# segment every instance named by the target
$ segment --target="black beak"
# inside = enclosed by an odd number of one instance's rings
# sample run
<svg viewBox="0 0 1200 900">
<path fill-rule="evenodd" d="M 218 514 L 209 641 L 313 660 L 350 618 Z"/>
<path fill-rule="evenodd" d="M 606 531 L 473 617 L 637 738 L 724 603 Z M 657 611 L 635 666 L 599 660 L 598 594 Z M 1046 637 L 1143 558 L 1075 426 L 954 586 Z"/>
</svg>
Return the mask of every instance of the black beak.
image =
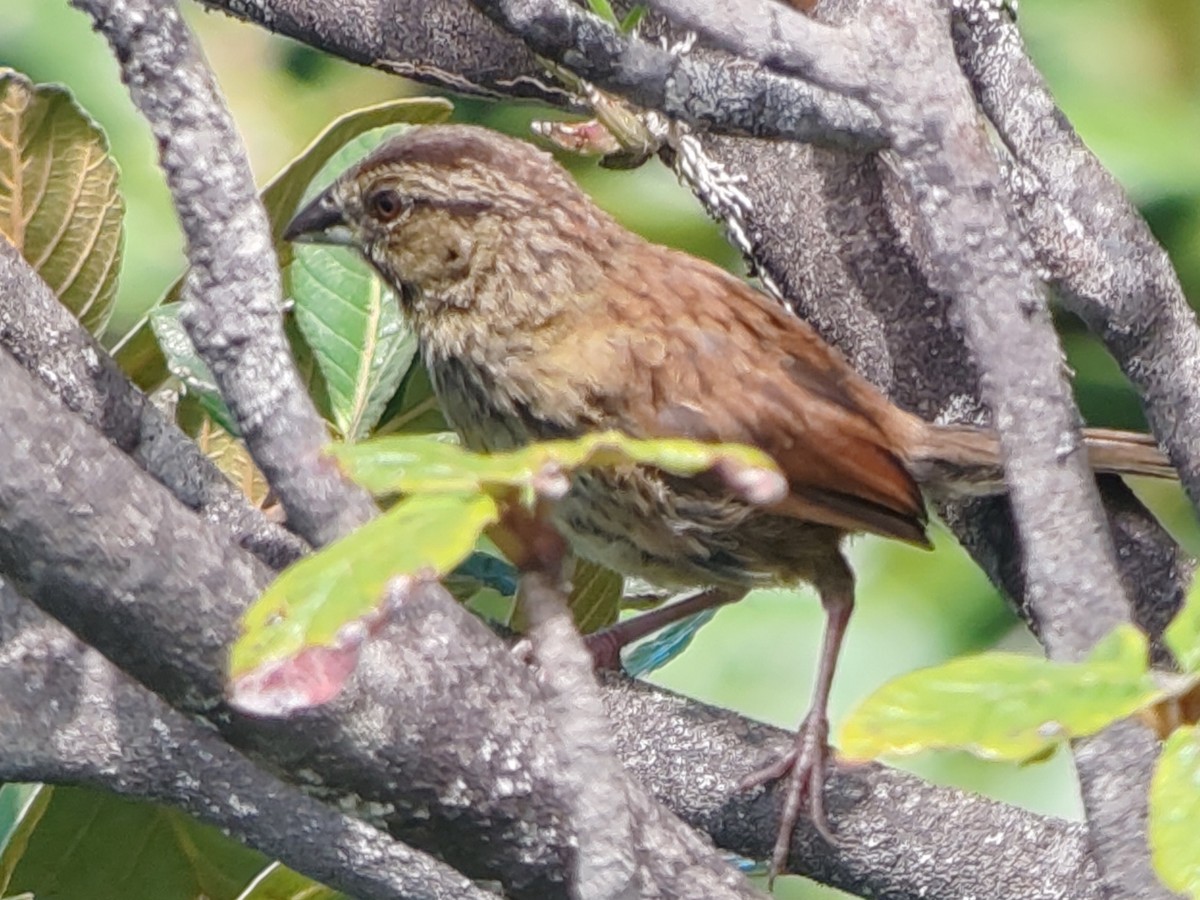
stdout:
<svg viewBox="0 0 1200 900">
<path fill-rule="evenodd" d="M 288 225 L 283 234 L 284 240 L 296 242 L 327 244 L 351 244 L 353 235 L 342 213 L 341 209 L 331 190 L 325 191 L 298 212 Z"/>
</svg>

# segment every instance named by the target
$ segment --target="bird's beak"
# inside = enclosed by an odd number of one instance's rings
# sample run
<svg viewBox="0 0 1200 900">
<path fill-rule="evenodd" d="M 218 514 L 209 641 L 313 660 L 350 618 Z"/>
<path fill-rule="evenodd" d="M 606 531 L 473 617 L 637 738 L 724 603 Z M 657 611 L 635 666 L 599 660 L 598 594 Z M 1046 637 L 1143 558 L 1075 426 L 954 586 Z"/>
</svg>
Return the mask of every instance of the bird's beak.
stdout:
<svg viewBox="0 0 1200 900">
<path fill-rule="evenodd" d="M 326 190 L 297 213 L 286 228 L 283 235 L 284 240 L 294 242 L 341 245 L 350 245 L 354 243 L 354 233 L 343 216 L 340 206 L 330 190 Z"/>
</svg>

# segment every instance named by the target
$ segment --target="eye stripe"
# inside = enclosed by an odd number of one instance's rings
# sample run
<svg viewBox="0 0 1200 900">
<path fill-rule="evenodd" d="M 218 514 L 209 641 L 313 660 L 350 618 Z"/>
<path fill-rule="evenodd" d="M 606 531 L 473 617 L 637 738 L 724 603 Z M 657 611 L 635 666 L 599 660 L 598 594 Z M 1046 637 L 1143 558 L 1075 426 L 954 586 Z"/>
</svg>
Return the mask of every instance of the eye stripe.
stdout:
<svg viewBox="0 0 1200 900">
<path fill-rule="evenodd" d="M 455 215 L 469 215 L 478 214 L 492 208 L 493 204 L 486 201 L 448 198 L 414 197 L 411 201 L 414 207 L 445 210 Z"/>
</svg>

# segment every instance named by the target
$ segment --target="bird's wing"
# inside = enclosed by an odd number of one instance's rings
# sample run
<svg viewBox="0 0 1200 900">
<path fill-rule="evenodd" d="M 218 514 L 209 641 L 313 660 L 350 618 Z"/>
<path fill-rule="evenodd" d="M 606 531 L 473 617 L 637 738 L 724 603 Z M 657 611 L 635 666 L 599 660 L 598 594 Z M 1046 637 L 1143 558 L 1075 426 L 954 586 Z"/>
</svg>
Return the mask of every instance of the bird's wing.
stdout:
<svg viewBox="0 0 1200 900">
<path fill-rule="evenodd" d="M 772 512 L 851 531 L 866 531 L 927 546 L 925 508 L 919 489 L 896 452 L 897 430 L 909 421 L 806 324 L 782 311 L 762 295 L 726 272 L 665 250 L 639 271 L 630 263 L 619 273 L 629 292 L 604 319 L 617 325 L 607 332 L 579 328 L 584 340 L 563 340 L 555 353 L 577 356 L 577 389 L 586 395 L 599 427 L 614 427 L 637 437 L 680 437 L 755 445 L 776 459 L 789 482 L 790 494 Z"/>
</svg>

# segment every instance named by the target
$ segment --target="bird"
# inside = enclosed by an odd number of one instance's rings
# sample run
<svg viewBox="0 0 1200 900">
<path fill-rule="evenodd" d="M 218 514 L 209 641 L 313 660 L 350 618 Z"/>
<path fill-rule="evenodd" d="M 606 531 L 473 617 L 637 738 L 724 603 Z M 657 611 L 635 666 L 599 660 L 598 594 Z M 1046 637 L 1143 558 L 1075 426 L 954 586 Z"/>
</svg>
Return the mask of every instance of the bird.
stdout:
<svg viewBox="0 0 1200 900">
<path fill-rule="evenodd" d="M 785 498 L 762 508 L 704 477 L 680 478 L 646 467 L 579 470 L 554 510 L 553 522 L 578 556 L 664 587 L 697 591 L 686 599 L 623 621 L 588 638 L 599 665 L 619 665 L 619 648 L 681 617 L 738 600 L 755 587 L 812 585 L 827 618 L 812 699 L 790 753 L 742 780 L 743 788 L 788 778 L 771 872 L 781 871 L 806 797 L 812 822 L 832 842 L 822 797 L 830 757 L 827 708 L 834 670 L 854 603 L 854 576 L 842 551 L 847 536 L 866 533 L 928 548 L 926 496 L 993 493 L 1004 490 L 998 435 L 984 427 L 931 423 L 895 405 L 807 323 L 745 281 L 705 260 L 645 240 L 599 209 L 549 154 L 527 142 L 472 125 L 417 126 L 383 143 L 333 181 L 292 218 L 285 239 L 354 247 L 396 292 L 447 421 L 470 450 L 498 452 L 540 441 L 614 430 L 635 438 L 679 438 L 756 446 L 776 461 L 788 484 Z M 1122 431 L 1085 428 L 1082 447 L 1095 471 L 1173 478 L 1174 472 L 1151 437 Z"/>
</svg>

